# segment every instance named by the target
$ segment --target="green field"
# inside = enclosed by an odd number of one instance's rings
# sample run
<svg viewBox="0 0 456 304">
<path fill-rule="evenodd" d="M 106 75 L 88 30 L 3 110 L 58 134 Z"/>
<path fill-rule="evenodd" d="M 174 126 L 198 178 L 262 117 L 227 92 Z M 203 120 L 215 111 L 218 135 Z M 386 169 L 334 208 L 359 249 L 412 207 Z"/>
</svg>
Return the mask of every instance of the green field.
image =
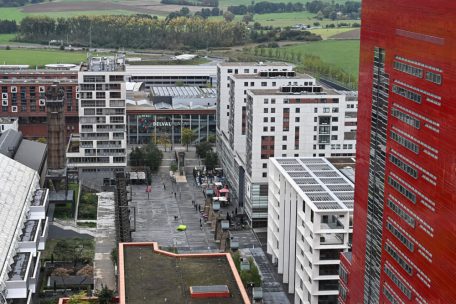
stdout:
<svg viewBox="0 0 456 304">
<path fill-rule="evenodd" d="M 219 0 L 219 5 L 221 8 L 225 8 L 229 6 L 242 5 L 249 5 L 253 2 L 250 0 Z M 284 3 L 293 2 L 301 2 L 306 3 L 312 1 L 310 0 L 266 0 L 269 2 L 279 3 L 284 2 Z M 348 0 L 331 0 L 335 3 L 337 3 L 341 4 L 346 2 Z M 332 1 L 326 0 L 322 0 L 325 2 L 330 2 Z"/>
<path fill-rule="evenodd" d="M 315 29 L 311 30 L 311 32 L 321 36 L 324 40 L 329 38 L 337 34 L 343 33 L 346 32 L 351 31 L 354 29 L 352 28 L 332 28 L 330 29 Z"/>
<path fill-rule="evenodd" d="M 8 44 L 8 42 L 9 42 L 15 38 L 15 34 L 0 34 L 0 44 Z"/>
<path fill-rule="evenodd" d="M 40 50 L 18 49 L 4 50 L 0 50 L 0 64 L 27 64 L 33 66 L 42 66 L 46 64 L 53 63 L 72 63 L 77 64 L 86 59 L 86 53 L 82 52 L 61 51 L 53 50 Z"/>
<path fill-rule="evenodd" d="M 27 14 L 22 12 L 21 9 L 21 8 L 14 7 L 8 8 L 10 7 L 1 7 L 0 10 L 0 19 L 3 20 L 5 19 L 10 20 L 14 20 L 19 21 L 26 16 L 27 16 Z"/>
<path fill-rule="evenodd" d="M 360 45 L 359 40 L 327 40 L 316 42 L 299 44 L 299 45 L 286 46 L 282 49 L 292 52 L 304 54 L 312 54 L 320 57 L 322 61 L 329 63 L 342 68 L 347 72 L 353 75 L 358 75 L 359 61 L 359 47 Z"/>
</svg>

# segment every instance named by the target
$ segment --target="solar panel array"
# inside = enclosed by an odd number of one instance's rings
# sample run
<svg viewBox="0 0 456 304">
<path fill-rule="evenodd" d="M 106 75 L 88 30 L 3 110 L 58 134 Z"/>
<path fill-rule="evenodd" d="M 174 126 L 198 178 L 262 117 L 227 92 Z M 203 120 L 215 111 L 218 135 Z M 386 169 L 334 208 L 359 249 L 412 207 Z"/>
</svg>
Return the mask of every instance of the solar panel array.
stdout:
<svg viewBox="0 0 456 304">
<path fill-rule="evenodd" d="M 304 193 L 313 204 L 320 210 L 340 210 L 353 209 L 354 192 L 354 188 L 352 183 L 344 177 L 344 175 L 340 172 L 325 159 L 321 158 L 277 158 L 276 160 L 290 178 Z"/>
<path fill-rule="evenodd" d="M 216 89 L 210 88 L 188 87 L 151 87 L 152 92 L 154 96 L 162 96 L 183 97 L 216 97 Z"/>
</svg>

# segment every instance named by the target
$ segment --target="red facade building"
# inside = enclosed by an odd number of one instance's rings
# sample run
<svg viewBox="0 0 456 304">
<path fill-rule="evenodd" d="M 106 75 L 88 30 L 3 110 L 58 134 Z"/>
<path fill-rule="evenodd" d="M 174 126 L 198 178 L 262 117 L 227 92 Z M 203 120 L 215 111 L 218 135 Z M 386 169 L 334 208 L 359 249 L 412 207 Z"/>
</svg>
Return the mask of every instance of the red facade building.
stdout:
<svg viewBox="0 0 456 304">
<path fill-rule="evenodd" d="M 65 89 L 65 103 L 64 107 L 66 134 L 67 138 L 72 133 L 78 133 L 78 113 L 77 90 L 77 71 L 53 70 L 0 70 L 0 78 L 1 100 L 0 117 L 19 117 L 19 129 L 25 137 L 32 138 L 47 137 L 47 118 L 45 94 L 48 87 L 57 82 Z"/>
<path fill-rule="evenodd" d="M 341 257 L 339 302 L 347 303 L 454 303 L 456 299 L 456 288 L 453 280 L 456 274 L 456 103 L 455 99 L 456 77 L 456 2 L 447 0 L 363 0 L 362 9 L 361 52 L 360 69 L 355 202 L 353 243 L 352 252 Z"/>
</svg>

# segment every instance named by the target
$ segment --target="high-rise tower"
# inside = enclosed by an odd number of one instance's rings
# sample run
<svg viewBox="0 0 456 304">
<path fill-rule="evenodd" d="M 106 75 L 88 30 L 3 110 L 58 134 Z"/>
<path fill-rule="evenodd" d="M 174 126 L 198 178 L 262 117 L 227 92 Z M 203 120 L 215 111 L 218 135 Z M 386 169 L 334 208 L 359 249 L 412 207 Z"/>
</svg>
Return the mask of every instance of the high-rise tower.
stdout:
<svg viewBox="0 0 456 304">
<path fill-rule="evenodd" d="M 454 101 L 456 44 L 456 2 L 445 0 L 363 0 L 360 68 L 354 227 L 352 256 L 346 253 L 341 260 L 341 278 L 340 301 L 346 303 L 451 303 L 456 299 L 453 277 L 456 272 L 456 230 L 454 222 L 456 214 L 456 136 L 456 105 Z"/>
</svg>

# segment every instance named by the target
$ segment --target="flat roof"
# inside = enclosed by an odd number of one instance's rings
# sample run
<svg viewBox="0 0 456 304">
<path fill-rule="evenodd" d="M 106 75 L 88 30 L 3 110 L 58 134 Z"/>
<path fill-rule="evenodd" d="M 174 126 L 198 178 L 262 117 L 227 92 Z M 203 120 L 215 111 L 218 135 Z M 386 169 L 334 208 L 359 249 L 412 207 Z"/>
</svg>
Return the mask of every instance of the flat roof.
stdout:
<svg viewBox="0 0 456 304">
<path fill-rule="evenodd" d="M 315 78 L 307 74 L 305 74 L 299 73 L 301 74 L 297 74 L 294 76 L 263 76 L 256 74 L 232 74 L 229 76 L 238 79 L 287 79 L 296 80 L 300 79 L 305 80 L 309 79 L 311 80 L 315 80 Z M 278 71 L 281 72 L 285 72 L 283 71 Z"/>
<path fill-rule="evenodd" d="M 0 250 L 0 282 L 4 282 L 8 273 L 8 266 L 13 262 L 13 258 L 18 241 L 18 237 L 21 233 L 28 209 L 35 190 L 39 185 L 39 178 L 36 171 L 2 154 L 0 154 Z"/>
<path fill-rule="evenodd" d="M 266 95 L 270 95 L 291 96 L 295 97 L 304 96 L 308 96 L 329 95 L 343 95 L 334 90 L 325 88 L 326 87 L 322 87 L 322 91 L 320 92 L 305 92 L 307 91 L 293 93 L 291 92 L 282 92 L 278 89 L 254 89 L 249 91 L 254 95 L 258 95 L 261 96 Z M 317 87 L 321 87 L 320 85 L 316 85 Z M 299 87 L 299 84 L 298 86 L 295 87 Z"/>
<path fill-rule="evenodd" d="M 119 243 L 119 296 L 121 304 L 166 303 L 185 303 L 194 304 L 203 303 L 207 304 L 216 303 L 251 304 L 230 254 L 226 253 L 180 254 L 176 254 L 160 250 L 157 243 Z M 215 285 L 226 285 L 230 291 L 231 297 L 227 298 L 192 298 L 190 292 L 190 286 L 213 286 Z"/>
<path fill-rule="evenodd" d="M 214 88 L 200 88 L 196 86 L 185 87 L 183 86 L 180 87 L 176 86 L 163 86 L 155 87 L 155 86 L 150 88 L 151 92 L 153 96 L 161 96 L 184 97 L 206 97 L 217 98 L 217 90 Z"/>
<path fill-rule="evenodd" d="M 18 117 L 0 117 L 0 123 L 3 124 L 11 124 L 15 123 L 18 119 Z"/>
<path fill-rule="evenodd" d="M 353 211 L 354 199 L 354 186 L 352 182 L 325 158 L 271 158 L 272 161 L 282 173 L 287 180 L 303 198 L 306 197 L 311 206 L 314 206 L 316 211 Z"/>
<path fill-rule="evenodd" d="M 252 66 L 258 66 L 262 67 L 273 66 L 287 66 L 285 67 L 295 66 L 289 63 L 275 62 L 223 62 L 218 64 L 221 66 L 247 66 L 245 67 Z"/>
<path fill-rule="evenodd" d="M 18 78 L 15 78 L 11 79 L 2 79 L 0 80 L 0 84 L 20 85 L 21 84 L 32 84 L 41 85 L 50 84 L 54 84 L 57 82 L 62 85 L 69 84 L 78 84 L 78 80 L 76 79 L 63 79 L 61 78 L 47 79 L 36 78 L 34 79 Z"/>
<path fill-rule="evenodd" d="M 200 65 L 130 65 L 126 64 L 126 74 L 133 76 L 142 76 L 146 75 L 157 76 L 215 76 L 217 72 L 217 68 L 214 64 L 213 66 L 207 65 L 204 66 Z"/>
</svg>

